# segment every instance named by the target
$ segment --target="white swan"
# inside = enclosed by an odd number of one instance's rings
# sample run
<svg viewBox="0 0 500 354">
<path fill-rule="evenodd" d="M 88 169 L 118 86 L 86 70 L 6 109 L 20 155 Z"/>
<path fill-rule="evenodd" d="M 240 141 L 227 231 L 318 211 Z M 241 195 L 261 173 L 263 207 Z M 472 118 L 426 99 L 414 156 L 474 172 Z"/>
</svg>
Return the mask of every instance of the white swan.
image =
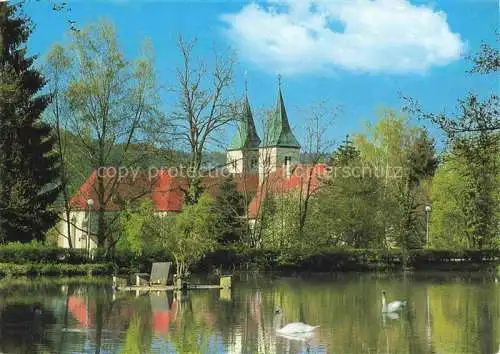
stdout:
<svg viewBox="0 0 500 354">
<path fill-rule="evenodd" d="M 407 302 L 405 301 L 394 301 L 387 304 L 386 302 L 385 291 L 382 291 L 382 312 L 387 313 L 397 312 L 397 311 L 401 310 L 406 306 Z"/>
<path fill-rule="evenodd" d="M 277 332 L 276 335 L 282 338 L 289 340 L 297 341 L 302 342 L 309 342 L 314 336 L 314 332 L 295 333 L 293 334 L 285 334 Z"/>
<path fill-rule="evenodd" d="M 309 333 L 313 331 L 320 326 L 313 326 L 300 322 L 293 322 L 295 323 L 291 323 L 287 324 L 281 328 L 276 329 L 276 333 L 282 335 L 287 336 L 285 335 L 291 336 L 300 334 Z M 274 310 L 277 315 L 281 315 L 282 314 L 282 310 L 278 308 L 278 309 Z"/>
</svg>

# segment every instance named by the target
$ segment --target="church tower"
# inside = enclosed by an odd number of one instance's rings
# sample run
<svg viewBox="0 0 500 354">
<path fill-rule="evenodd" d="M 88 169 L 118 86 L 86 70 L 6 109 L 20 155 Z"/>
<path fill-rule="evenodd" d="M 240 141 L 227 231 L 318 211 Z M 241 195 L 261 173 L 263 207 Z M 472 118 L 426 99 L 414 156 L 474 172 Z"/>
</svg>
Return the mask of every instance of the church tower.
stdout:
<svg viewBox="0 0 500 354">
<path fill-rule="evenodd" d="M 259 147 L 261 141 L 257 134 L 247 94 L 245 94 L 243 105 L 243 110 L 238 125 L 237 130 L 227 150 L 227 160 L 228 168 L 231 173 L 258 173 Z"/>
<path fill-rule="evenodd" d="M 272 113 L 270 118 L 267 123 L 266 134 L 259 148 L 259 179 L 261 183 L 268 174 L 274 172 L 278 168 L 283 166 L 285 172 L 288 176 L 291 172 L 292 166 L 298 164 L 300 152 L 300 145 L 293 133 L 290 127 L 281 90 L 281 85 L 279 81 L 277 101 L 275 109 Z"/>
</svg>

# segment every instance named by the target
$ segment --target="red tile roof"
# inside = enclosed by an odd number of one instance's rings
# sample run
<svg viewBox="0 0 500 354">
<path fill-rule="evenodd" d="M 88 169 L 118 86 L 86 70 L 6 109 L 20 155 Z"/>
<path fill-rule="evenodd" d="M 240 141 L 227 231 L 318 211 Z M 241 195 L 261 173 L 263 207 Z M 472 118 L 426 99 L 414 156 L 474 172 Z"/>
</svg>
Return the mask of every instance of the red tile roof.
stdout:
<svg viewBox="0 0 500 354">
<path fill-rule="evenodd" d="M 248 214 L 249 218 L 253 219 L 257 218 L 262 203 L 268 194 L 278 195 L 295 190 L 300 191 L 302 195 L 311 194 L 317 190 L 321 183 L 321 178 L 326 176 L 328 172 L 327 165 L 325 164 L 318 164 L 314 165 L 297 165 L 290 171 L 290 175 L 287 177 L 287 171 L 283 168 L 279 168 L 267 176 L 259 187 L 255 196 L 248 207 Z"/>
<path fill-rule="evenodd" d="M 105 211 L 112 211 L 120 210 L 124 201 L 151 199 L 154 203 L 156 210 L 161 211 L 179 211 L 183 208 L 185 191 L 188 189 L 188 182 L 187 178 L 178 176 L 170 170 L 158 170 L 153 174 L 145 173 L 139 174 L 135 177 L 131 174 L 126 177 L 120 179 L 112 173 L 107 173 L 100 171 L 94 171 L 90 176 L 82 185 L 72 198 L 70 204 L 73 210 L 85 210 L 88 208 L 87 203 L 88 198 L 92 198 L 94 203 L 91 209 L 98 210 L 99 206 L 97 190 L 98 172 L 103 180 L 107 190 L 115 190 L 114 194 L 112 198 L 109 197 L 110 193 L 105 193 Z M 249 175 L 235 174 L 233 176 L 238 191 L 254 193 L 257 189 L 258 185 L 258 174 Z M 202 185 L 212 196 L 216 197 L 219 191 L 219 186 L 227 175 L 223 173 L 202 176 Z"/>
<path fill-rule="evenodd" d="M 103 179 L 106 191 L 115 190 L 111 198 L 109 193 L 105 193 L 105 211 L 116 211 L 120 209 L 125 201 L 151 199 L 154 203 L 156 210 L 161 211 L 181 211 L 184 204 L 184 192 L 188 187 L 187 178 L 178 176 L 171 170 L 159 170 L 152 173 L 141 173 L 136 175 L 130 174 L 122 178 L 117 177 L 113 169 L 102 169 L 93 172 L 71 199 L 70 204 L 73 210 L 87 210 L 87 199 L 92 198 L 94 202 L 92 209 L 98 211 L 99 205 L 96 191 L 98 176 Z M 324 163 L 312 166 L 304 165 L 296 165 L 288 177 L 284 168 L 279 168 L 264 178 L 264 183 L 259 186 L 259 174 L 232 174 L 238 191 L 247 192 L 254 197 L 248 208 L 249 217 L 254 218 L 258 215 L 260 206 L 265 197 L 265 193 L 280 194 L 302 187 L 303 193 L 307 193 L 307 184 L 310 179 L 310 193 L 314 192 L 320 184 L 321 177 L 327 174 L 327 167 Z M 221 173 L 215 173 L 202 176 L 202 186 L 215 198 L 218 194 L 220 185 L 227 174 Z"/>
</svg>

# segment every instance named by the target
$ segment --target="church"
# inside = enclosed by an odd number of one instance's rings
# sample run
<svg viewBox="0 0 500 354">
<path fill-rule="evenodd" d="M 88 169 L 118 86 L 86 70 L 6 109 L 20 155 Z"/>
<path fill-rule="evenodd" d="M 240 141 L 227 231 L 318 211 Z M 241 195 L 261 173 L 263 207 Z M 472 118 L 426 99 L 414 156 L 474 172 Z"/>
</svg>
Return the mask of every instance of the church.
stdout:
<svg viewBox="0 0 500 354">
<path fill-rule="evenodd" d="M 267 175 L 274 172 L 280 167 L 284 167 L 286 171 L 291 171 L 292 165 L 299 164 L 300 146 L 290 127 L 280 86 L 278 92 L 276 105 L 269 120 L 265 123 L 263 139 L 260 139 L 257 133 L 247 94 L 244 99 L 242 116 L 238 126 L 237 131 L 230 144 L 227 150 L 227 161 L 231 173 L 258 173 L 260 183 L 262 183 Z"/>
<path fill-rule="evenodd" d="M 262 202 L 269 193 L 276 194 L 287 193 L 293 190 L 312 192 L 317 188 L 320 176 L 327 174 L 327 167 L 323 164 L 308 166 L 299 163 L 301 147 L 290 126 L 281 88 L 279 85 L 275 106 L 267 123 L 262 138 L 258 135 L 248 97 L 245 93 L 241 115 L 238 120 L 236 132 L 227 149 L 225 166 L 217 171 L 202 174 L 202 187 L 215 198 L 218 194 L 219 186 L 228 175 L 232 175 L 238 191 L 250 196 L 247 217 L 252 224 L 258 219 Z M 169 169 L 155 171 L 154 179 L 145 173 L 133 178 L 119 178 L 114 174 L 104 175 L 107 185 L 114 186 L 113 192 L 101 207 L 98 202 L 96 183 L 98 170 L 94 170 L 70 200 L 70 217 L 71 225 L 68 236 L 67 222 L 63 219 L 58 226 L 59 235 L 58 242 L 59 246 L 68 248 L 70 239 L 72 247 L 94 249 L 97 244 L 95 236 L 97 229 L 95 212 L 102 209 L 107 214 L 118 214 L 126 201 L 151 200 L 157 213 L 163 216 L 175 215 L 183 210 L 185 191 L 189 185 L 186 177 L 178 174 L 174 176 Z M 107 169 L 98 169 L 101 173 Z"/>
</svg>

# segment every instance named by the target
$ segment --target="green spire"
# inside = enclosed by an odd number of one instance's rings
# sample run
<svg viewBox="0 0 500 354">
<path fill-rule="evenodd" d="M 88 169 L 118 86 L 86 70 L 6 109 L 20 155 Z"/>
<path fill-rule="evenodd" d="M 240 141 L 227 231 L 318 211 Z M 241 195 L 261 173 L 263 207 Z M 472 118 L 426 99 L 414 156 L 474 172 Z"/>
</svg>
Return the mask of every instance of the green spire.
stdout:
<svg viewBox="0 0 500 354">
<path fill-rule="evenodd" d="M 265 147 L 273 146 L 282 147 L 286 147 L 301 148 L 299 143 L 293 134 L 288 121 L 286 110 L 281 90 L 280 84 L 279 83 L 277 103 L 275 111 L 274 111 L 270 120 L 267 132 L 266 141 L 260 146 Z"/>
<path fill-rule="evenodd" d="M 253 117 L 247 95 L 245 93 L 245 97 L 243 105 L 243 110 L 241 118 L 239 122 L 236 134 L 234 135 L 228 148 L 228 150 L 253 149 L 257 149 L 261 141 L 257 134 L 254 122 Z"/>
</svg>

